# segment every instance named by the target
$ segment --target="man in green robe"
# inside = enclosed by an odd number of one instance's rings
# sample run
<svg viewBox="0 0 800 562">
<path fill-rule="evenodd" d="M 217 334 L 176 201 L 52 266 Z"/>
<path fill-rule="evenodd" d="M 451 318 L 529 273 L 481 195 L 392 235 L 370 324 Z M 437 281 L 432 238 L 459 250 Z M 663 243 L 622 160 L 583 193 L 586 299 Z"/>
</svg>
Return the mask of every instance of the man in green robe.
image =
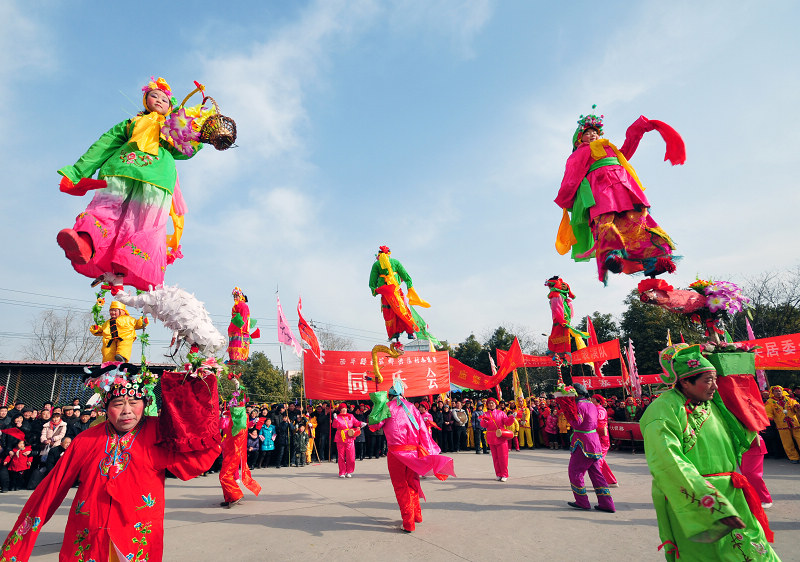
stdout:
<svg viewBox="0 0 800 562">
<path fill-rule="evenodd" d="M 665 373 L 662 378 L 674 388 L 661 394 L 646 410 L 640 421 L 649 469 L 653 477 L 652 496 L 657 514 L 661 546 L 668 561 L 772 561 L 779 560 L 768 542 L 772 535 L 758 499 L 748 501 L 749 484 L 741 474 L 735 472 L 743 453 L 750 446 L 755 434 L 746 430 L 724 405 L 716 391 L 716 372 L 713 366 L 701 353 L 700 346 L 678 344 L 661 351 L 660 361 Z"/>
</svg>

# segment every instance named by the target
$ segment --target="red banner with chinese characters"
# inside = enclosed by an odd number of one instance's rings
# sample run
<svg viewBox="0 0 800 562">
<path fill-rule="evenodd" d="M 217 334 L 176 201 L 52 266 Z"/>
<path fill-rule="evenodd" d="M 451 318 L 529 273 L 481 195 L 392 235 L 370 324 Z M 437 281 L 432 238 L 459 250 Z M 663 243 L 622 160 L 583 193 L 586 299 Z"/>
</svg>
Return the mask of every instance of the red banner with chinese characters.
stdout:
<svg viewBox="0 0 800 562">
<path fill-rule="evenodd" d="M 755 359 L 756 369 L 789 370 L 796 370 L 800 369 L 800 333 L 786 335 L 752 340 L 744 342 L 748 344 L 762 346 L 755 353 Z"/>
<path fill-rule="evenodd" d="M 588 377 L 574 376 L 572 378 L 573 383 L 579 383 L 584 385 L 589 391 L 623 387 L 623 377 L 619 376 L 610 376 L 600 377 L 592 376 Z M 649 384 L 663 384 L 660 375 L 656 374 L 654 375 L 640 375 L 639 377 L 642 385 Z"/>
<path fill-rule="evenodd" d="M 589 346 L 571 353 L 571 360 L 572 364 L 581 364 L 620 358 L 620 350 L 618 338 L 595 346 Z M 523 354 L 525 367 L 549 367 L 556 366 L 552 356 L 538 356 Z M 497 354 L 498 362 L 502 362 L 508 352 L 498 349 Z"/>
<path fill-rule="evenodd" d="M 378 390 L 386 391 L 391 387 L 394 375 L 398 374 L 407 386 L 405 397 L 424 396 L 449 392 L 450 386 L 448 359 L 448 352 L 407 352 L 400 357 L 394 358 L 382 354 L 378 355 L 380 371 L 384 382 L 376 386 L 373 370 L 371 351 L 331 351 L 325 350 L 325 364 L 321 364 L 310 354 L 304 354 L 304 376 L 305 394 L 310 399 L 355 400 L 369 400 L 369 393 Z"/>
<path fill-rule="evenodd" d="M 572 364 L 581 364 L 590 363 L 598 361 L 606 361 L 612 359 L 620 359 L 620 348 L 618 338 L 610 341 L 602 343 L 598 345 L 585 347 L 572 353 Z"/>
<path fill-rule="evenodd" d="M 449 358 L 450 374 L 450 381 L 455 385 L 465 388 L 476 390 L 488 390 L 494 388 L 503 377 L 492 377 L 472 368 L 453 358 Z"/>
</svg>

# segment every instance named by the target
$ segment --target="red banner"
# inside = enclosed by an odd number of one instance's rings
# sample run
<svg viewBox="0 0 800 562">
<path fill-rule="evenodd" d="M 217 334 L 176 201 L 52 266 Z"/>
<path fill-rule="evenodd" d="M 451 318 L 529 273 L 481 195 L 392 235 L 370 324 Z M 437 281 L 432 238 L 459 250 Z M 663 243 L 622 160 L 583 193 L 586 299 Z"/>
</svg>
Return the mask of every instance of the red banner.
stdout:
<svg viewBox="0 0 800 562">
<path fill-rule="evenodd" d="M 580 364 L 619 359 L 620 355 L 619 341 L 616 339 L 594 346 L 590 346 L 580 350 L 571 353 L 571 360 L 572 364 Z M 523 354 L 525 367 L 551 367 L 556 366 L 552 356 L 538 356 Z M 497 354 L 498 362 L 502 362 L 508 352 L 498 349 Z"/>
<path fill-rule="evenodd" d="M 394 374 L 398 374 L 407 386 L 405 395 L 409 397 L 424 396 L 449 392 L 450 388 L 448 357 L 448 352 L 407 352 L 398 358 L 394 358 L 383 355 L 378 356 L 380 371 L 384 382 L 377 386 L 374 380 L 371 351 L 331 351 L 325 350 L 325 364 L 320 364 L 314 356 L 304 354 L 304 382 L 306 396 L 310 399 L 354 400 L 369 400 L 369 393 L 378 390 L 387 390 L 391 387 Z"/>
<path fill-rule="evenodd" d="M 620 358 L 620 351 L 619 340 L 615 339 L 598 345 L 585 347 L 572 353 L 572 364 L 580 364 L 604 361 Z"/>
<path fill-rule="evenodd" d="M 470 367 L 451 357 L 449 360 L 451 382 L 457 386 L 475 390 L 488 390 L 494 388 L 498 383 L 497 378 L 485 374 Z"/>
<path fill-rule="evenodd" d="M 755 359 L 756 369 L 789 370 L 796 370 L 800 369 L 800 333 L 786 335 L 752 340 L 745 342 L 749 344 L 761 346 L 755 353 Z"/>
<path fill-rule="evenodd" d="M 589 391 L 594 390 L 614 388 L 619 388 L 623 387 L 623 377 L 619 376 L 610 376 L 600 377 L 592 376 L 590 377 L 572 376 L 573 383 L 583 384 Z M 660 384 L 663 382 L 658 374 L 653 375 L 640 375 L 640 380 L 642 385 L 649 384 Z"/>
</svg>

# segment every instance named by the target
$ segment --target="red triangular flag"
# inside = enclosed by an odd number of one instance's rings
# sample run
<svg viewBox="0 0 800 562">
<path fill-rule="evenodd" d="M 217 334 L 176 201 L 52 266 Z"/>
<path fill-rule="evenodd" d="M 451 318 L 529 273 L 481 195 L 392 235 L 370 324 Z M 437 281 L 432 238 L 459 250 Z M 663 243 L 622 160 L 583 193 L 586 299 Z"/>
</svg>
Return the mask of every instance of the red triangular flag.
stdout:
<svg viewBox="0 0 800 562">
<path fill-rule="evenodd" d="M 309 345 L 310 349 L 320 363 L 324 363 L 324 353 L 321 351 L 318 340 L 311 326 L 306 322 L 301 313 L 302 303 L 301 298 L 299 298 L 297 310 L 299 319 L 298 326 L 298 330 L 303 341 Z"/>
</svg>

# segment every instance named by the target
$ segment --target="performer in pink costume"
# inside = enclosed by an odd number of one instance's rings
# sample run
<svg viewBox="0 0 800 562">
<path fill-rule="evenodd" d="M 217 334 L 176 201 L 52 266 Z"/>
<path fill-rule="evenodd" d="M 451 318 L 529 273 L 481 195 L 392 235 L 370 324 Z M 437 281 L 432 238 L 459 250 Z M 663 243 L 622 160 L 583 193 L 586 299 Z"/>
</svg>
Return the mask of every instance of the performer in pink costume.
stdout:
<svg viewBox="0 0 800 562">
<path fill-rule="evenodd" d="M 573 400 L 568 397 L 558 397 L 557 402 L 564 405 L 563 410 L 573 430 L 571 441 L 571 455 L 568 470 L 569 477 L 575 501 L 567 503 L 573 508 L 587 510 L 591 509 L 584 482 L 584 476 L 588 473 L 598 499 L 598 504 L 595 509 L 611 513 L 615 512 L 615 506 L 606 481 L 599 468 L 598 464 L 603 455 L 597 432 L 597 407 L 590 401 L 588 392 L 584 385 L 575 383 L 574 388 L 578 395 L 577 404 L 571 407 L 565 402 Z"/>
<path fill-rule="evenodd" d="M 773 504 L 772 498 L 766 485 L 763 479 L 763 460 L 767 450 L 764 440 L 757 434 L 750 447 L 747 451 L 743 453 L 740 464 L 741 473 L 745 476 L 757 493 L 761 502 L 763 508 L 770 508 Z"/>
<path fill-rule="evenodd" d="M 337 446 L 339 473 L 339 478 L 351 478 L 355 467 L 355 438 L 360 433 L 360 429 L 364 424 L 347 411 L 347 404 L 341 403 L 338 408 L 338 414 L 332 422 L 332 426 L 335 431 L 335 441 Z"/>
<path fill-rule="evenodd" d="M 594 394 L 591 399 L 592 403 L 597 407 L 597 432 L 600 442 L 603 456 L 598 465 L 607 482 L 609 487 L 618 487 L 617 479 L 606 462 L 606 455 L 610 447 L 610 437 L 608 427 L 608 413 L 605 407 L 605 398 L 598 394 Z"/>
<path fill-rule="evenodd" d="M 370 394 L 374 406 L 369 416 L 370 428 L 374 431 L 382 428 L 386 437 L 388 446 L 387 463 L 390 477 L 402 516 L 402 529 L 406 532 L 415 531 L 415 523 L 422 523 L 422 518 L 419 497 L 425 499 L 420 483 L 420 476 L 434 474 L 440 481 L 454 475 L 453 459 L 440 454 L 440 449 L 433 440 L 420 412 L 403 397 L 403 382 L 397 378 L 388 392 L 382 391 Z"/>
<path fill-rule="evenodd" d="M 503 435 L 497 436 L 508 426 L 513 425 L 516 412 L 509 415 L 502 411 L 496 409 L 497 405 L 497 400 L 493 397 L 489 397 L 486 401 L 487 411 L 480 419 L 481 426 L 487 429 L 486 434 L 486 441 L 489 446 L 493 462 L 497 480 L 505 482 L 508 477 L 508 441 L 511 436 L 507 437 Z"/>
</svg>

